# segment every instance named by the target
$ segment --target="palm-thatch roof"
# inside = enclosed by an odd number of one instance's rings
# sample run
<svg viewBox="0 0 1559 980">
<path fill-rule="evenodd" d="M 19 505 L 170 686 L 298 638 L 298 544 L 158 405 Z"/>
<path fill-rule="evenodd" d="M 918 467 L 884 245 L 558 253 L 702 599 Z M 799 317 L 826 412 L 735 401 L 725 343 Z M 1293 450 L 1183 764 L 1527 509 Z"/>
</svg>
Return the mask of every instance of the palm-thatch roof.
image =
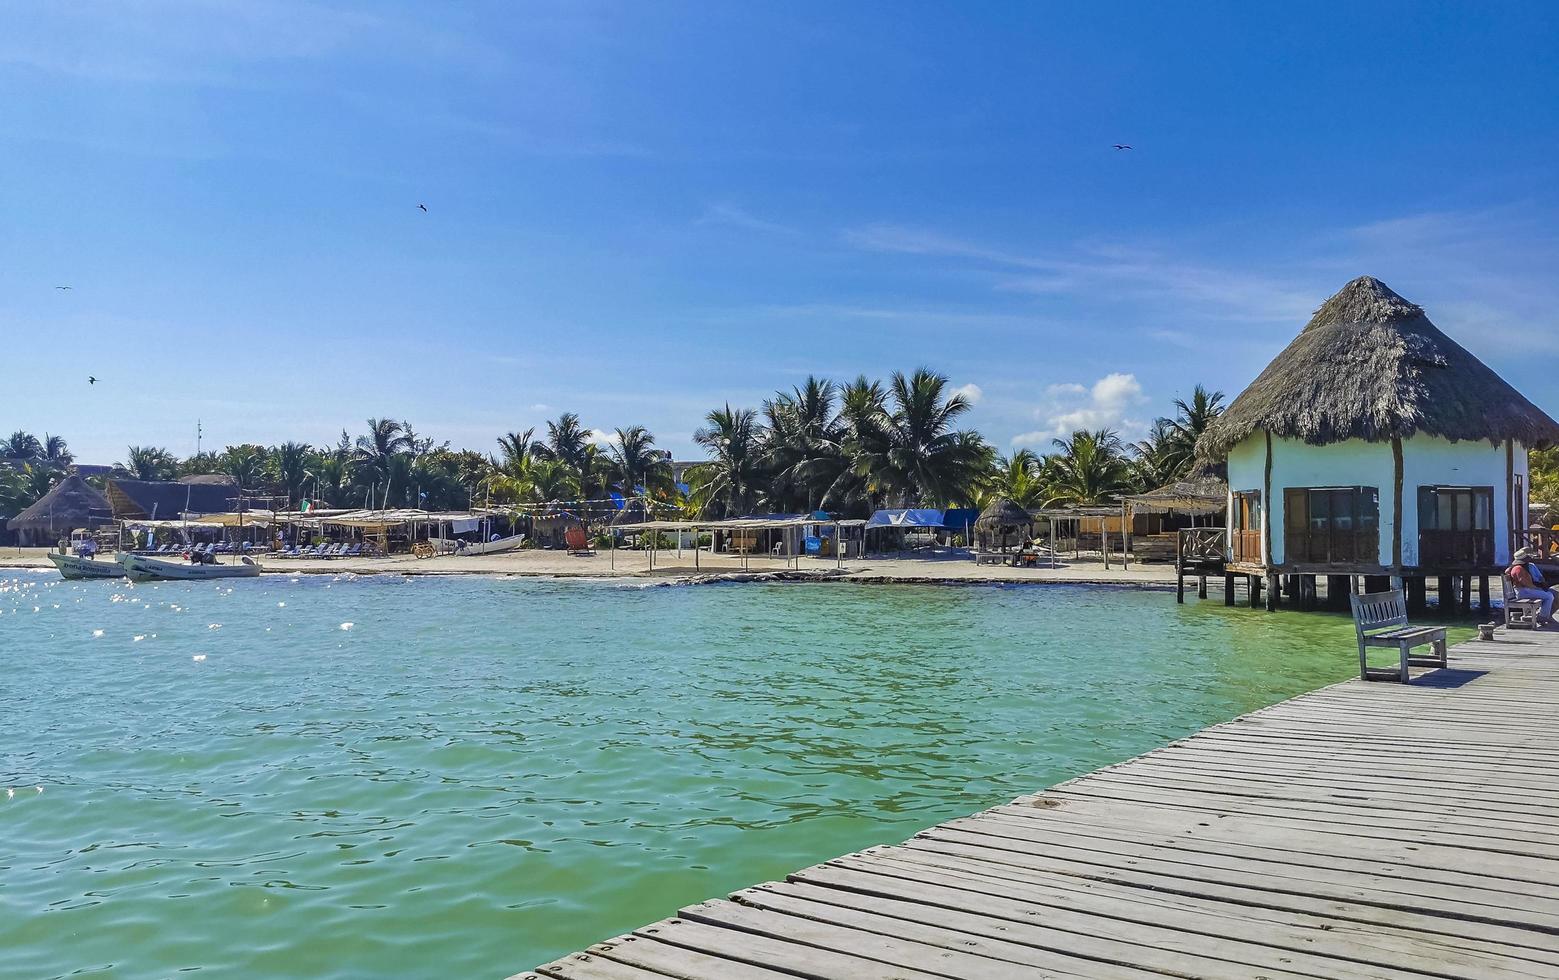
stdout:
<svg viewBox="0 0 1559 980">
<path fill-rule="evenodd" d="M 1008 498 L 1002 497 L 991 502 L 980 514 L 974 524 L 976 531 L 987 533 L 1003 533 L 1003 528 L 1009 532 L 1033 523 L 1034 519 L 1027 510 Z"/>
<path fill-rule="evenodd" d="M 231 511 L 237 506 L 239 492 L 235 482 L 200 482 L 142 481 L 123 479 L 110 479 L 107 484 L 107 493 L 115 519 L 175 519 L 182 513 L 219 513 Z"/>
<path fill-rule="evenodd" d="M 15 531 L 49 531 L 66 532 L 78 528 L 92 528 L 111 521 L 111 508 L 108 499 L 78 475 L 70 475 L 59 482 L 33 504 L 7 522 L 8 529 Z"/>
<path fill-rule="evenodd" d="M 1225 480 L 1210 474 L 1191 474 L 1182 479 L 1144 493 L 1129 495 L 1124 498 L 1135 512 L 1169 512 L 1200 515 L 1213 514 L 1223 511 L 1227 505 L 1228 485 Z"/>
<path fill-rule="evenodd" d="M 1440 331 L 1418 307 L 1370 276 L 1355 279 L 1322 305 L 1304 329 L 1203 434 L 1196 449 L 1201 458 L 1222 459 L 1232 447 L 1257 430 L 1318 445 L 1353 439 L 1381 441 L 1423 433 L 1451 440 L 1486 440 L 1494 444 L 1510 438 L 1530 448 L 1559 443 L 1559 425 L 1459 344 Z"/>
</svg>

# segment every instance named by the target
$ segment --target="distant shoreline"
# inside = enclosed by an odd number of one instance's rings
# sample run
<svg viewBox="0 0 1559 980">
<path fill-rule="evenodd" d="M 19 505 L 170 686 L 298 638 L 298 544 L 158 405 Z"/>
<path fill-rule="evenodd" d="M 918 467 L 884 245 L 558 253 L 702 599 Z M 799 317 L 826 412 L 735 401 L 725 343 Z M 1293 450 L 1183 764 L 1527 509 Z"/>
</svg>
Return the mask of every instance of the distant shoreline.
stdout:
<svg viewBox="0 0 1559 980">
<path fill-rule="evenodd" d="M 833 581 L 863 584 L 983 585 L 988 584 L 1076 584 L 1137 587 L 1157 590 L 1174 588 L 1173 565 L 1133 563 L 1124 570 L 1114 559 L 1107 570 L 1098 558 L 1062 559 L 1060 567 L 1018 568 L 996 565 L 976 565 L 966 558 L 942 555 L 935 557 L 873 557 L 845 562 L 842 569 L 828 560 L 804 559 L 799 569 L 788 568 L 782 560 L 753 558 L 744 570 L 740 560 L 729 556 L 700 554 L 696 570 L 689 554 L 678 560 L 674 550 L 658 554 L 655 570 L 650 571 L 648 554 L 636 551 L 601 552 L 589 557 L 574 557 L 560 551 L 527 550 L 488 556 L 443 556 L 420 560 L 408 556 L 314 560 L 262 559 L 266 577 L 292 575 L 397 575 L 422 577 L 491 576 L 594 579 L 626 579 L 673 584 L 727 581 Z M 0 569 L 52 570 L 44 548 L 26 549 L 0 548 Z"/>
</svg>

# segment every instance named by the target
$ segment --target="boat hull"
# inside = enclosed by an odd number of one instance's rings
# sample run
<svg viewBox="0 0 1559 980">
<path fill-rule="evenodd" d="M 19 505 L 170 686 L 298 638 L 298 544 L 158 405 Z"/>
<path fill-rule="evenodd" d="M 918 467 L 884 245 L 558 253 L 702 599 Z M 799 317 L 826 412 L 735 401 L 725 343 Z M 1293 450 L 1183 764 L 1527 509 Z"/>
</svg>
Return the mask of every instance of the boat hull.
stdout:
<svg viewBox="0 0 1559 980">
<path fill-rule="evenodd" d="M 69 554 L 50 553 L 48 557 L 64 578 L 72 580 L 123 578 L 126 573 L 118 561 L 91 559 Z"/>
<path fill-rule="evenodd" d="M 465 556 L 501 553 L 518 549 L 523 543 L 526 536 L 521 534 L 502 538 L 496 541 L 482 542 L 468 542 L 464 548 L 459 548 L 459 540 L 430 537 L 429 541 L 437 550 L 438 554 L 453 554 Z"/>
<path fill-rule="evenodd" d="M 135 581 L 167 580 L 172 581 L 193 581 L 259 577 L 262 566 L 245 557 L 240 564 L 200 564 L 169 561 L 142 555 L 125 554 L 120 558 L 123 574 Z"/>
</svg>

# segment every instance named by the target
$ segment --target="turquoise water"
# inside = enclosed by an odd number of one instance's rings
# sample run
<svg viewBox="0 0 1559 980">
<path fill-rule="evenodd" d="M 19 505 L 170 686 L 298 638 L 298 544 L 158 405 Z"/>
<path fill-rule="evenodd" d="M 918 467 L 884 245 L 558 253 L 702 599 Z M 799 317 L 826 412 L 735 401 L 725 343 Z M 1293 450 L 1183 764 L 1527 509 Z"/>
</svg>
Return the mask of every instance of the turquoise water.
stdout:
<svg viewBox="0 0 1559 980">
<path fill-rule="evenodd" d="M 698 901 L 864 846 L 903 839 L 918 829 L 1138 753 L 1217 721 L 1349 675 L 1356 658 L 1348 619 L 1174 603 L 1172 594 L 1083 587 L 772 585 L 654 588 L 581 581 L 298 577 L 220 584 L 71 582 L 33 573 L 0 578 L 0 786 L 0 885 L 0 975 L 158 977 L 194 970 L 273 977 L 507 975 Z"/>
</svg>

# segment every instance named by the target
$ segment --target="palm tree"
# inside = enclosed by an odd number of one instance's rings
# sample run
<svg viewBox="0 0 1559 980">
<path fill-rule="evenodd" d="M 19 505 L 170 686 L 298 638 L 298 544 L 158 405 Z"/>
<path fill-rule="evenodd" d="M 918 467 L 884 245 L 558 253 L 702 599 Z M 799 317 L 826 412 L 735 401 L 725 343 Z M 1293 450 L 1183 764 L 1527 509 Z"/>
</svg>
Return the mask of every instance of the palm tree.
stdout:
<svg viewBox="0 0 1559 980">
<path fill-rule="evenodd" d="M 581 424 L 578 414 L 565 412 L 554 422 L 550 421 L 546 423 L 548 435 L 544 445 L 544 452 L 551 458 L 565 464 L 572 470 L 579 485 L 579 493 L 588 498 L 593 488 L 592 470 L 594 452 L 589 433 Z"/>
<path fill-rule="evenodd" d="M 1107 503 L 1116 494 L 1129 488 L 1130 473 L 1124 447 L 1117 433 L 1107 428 L 1093 431 L 1077 430 L 1069 439 L 1056 439 L 1053 443 L 1058 452 L 1049 459 L 1052 469 L 1047 506 L 1070 504 L 1089 506 Z"/>
<path fill-rule="evenodd" d="M 228 447 L 221 456 L 221 472 L 233 477 L 241 489 L 257 489 L 269 474 L 269 454 L 265 448 L 254 444 L 245 444 Z"/>
<path fill-rule="evenodd" d="M 891 408 L 862 416 L 852 435 L 856 472 L 868 480 L 871 490 L 883 499 L 906 507 L 971 500 L 982 477 L 987 473 L 995 455 L 976 433 L 956 430 L 952 426 L 971 406 L 961 394 L 945 398 L 947 378 L 919 368 L 911 377 L 895 371 L 889 386 Z"/>
<path fill-rule="evenodd" d="M 1183 475 L 1193 461 L 1198 440 L 1206 430 L 1225 410 L 1222 401 L 1225 395 L 1220 391 L 1210 392 L 1198 383 L 1194 388 L 1190 402 L 1176 398 L 1174 405 L 1178 415 L 1173 419 L 1165 420 L 1173 436 L 1169 459 L 1174 468 L 1176 476 Z"/>
<path fill-rule="evenodd" d="M 1043 469 L 1041 461 L 1030 449 L 1019 449 L 1010 456 L 998 458 L 985 488 L 987 497 L 980 503 L 985 504 L 996 498 L 1008 498 L 1027 510 L 1042 507 L 1046 494 L 1046 488 L 1042 475 Z"/>
<path fill-rule="evenodd" d="M 409 453 L 414 449 L 413 436 L 407 434 L 403 423 L 394 420 L 369 418 L 367 422 L 369 430 L 368 434 L 357 437 L 353 458 L 357 469 L 371 478 L 375 487 L 383 487 L 375 494 L 387 492 L 393 475 L 393 461 L 396 456 Z"/>
<path fill-rule="evenodd" d="M 160 481 L 173 479 L 178 469 L 178 462 L 166 449 L 154 447 L 129 446 L 126 462 L 120 464 L 120 468 L 132 474 L 135 479 L 145 481 Z"/>
<path fill-rule="evenodd" d="M 51 465 L 60 468 L 68 467 L 74 460 L 73 454 L 68 450 L 65 439 L 60 436 L 46 434 L 42 446 L 40 458 Z"/>
<path fill-rule="evenodd" d="M 306 482 L 316 475 L 312 466 L 316 455 L 310 446 L 304 443 L 288 441 L 271 450 L 272 467 L 277 477 L 278 487 L 287 499 L 287 505 L 290 509 L 296 501 L 301 500 Z"/>
<path fill-rule="evenodd" d="M 694 441 L 709 451 L 713 458 L 692 468 L 689 475 L 695 488 L 693 498 L 700 514 L 726 516 L 750 513 L 756 500 L 762 475 L 760 428 L 756 411 L 749 409 L 732 409 L 728 402 L 723 409 L 712 410 L 706 417 L 707 425 L 695 432 Z"/>
<path fill-rule="evenodd" d="M 11 459 L 24 460 L 42 459 L 44 452 L 43 446 L 35 436 L 19 429 L 0 445 L 0 456 Z"/>
<path fill-rule="evenodd" d="M 665 453 L 654 448 L 654 437 L 645 427 L 636 425 L 626 429 L 618 428 L 606 448 L 612 476 L 619 481 L 622 493 L 629 497 L 663 488 L 670 482 L 670 466 Z"/>
<path fill-rule="evenodd" d="M 771 475 L 768 496 L 777 507 L 809 511 L 823 505 L 841 506 L 849 494 L 842 491 L 858 489 L 859 480 L 851 471 L 851 459 L 846 445 L 850 431 L 836 408 L 840 400 L 840 387 L 828 380 L 809 375 L 804 384 L 765 402 L 763 409 L 766 425 L 762 433 L 764 462 Z"/>
<path fill-rule="evenodd" d="M 519 433 L 511 432 L 498 439 L 500 450 L 500 467 L 511 475 L 520 473 L 526 464 L 535 454 L 540 445 L 534 438 L 534 427 Z"/>
<path fill-rule="evenodd" d="M 1132 445 L 1133 456 L 1130 462 L 1133 483 L 1138 490 L 1149 491 L 1172 483 L 1183 474 L 1185 459 L 1181 453 L 1181 442 L 1169 419 L 1159 418 L 1154 423 L 1145 438 Z"/>
</svg>

